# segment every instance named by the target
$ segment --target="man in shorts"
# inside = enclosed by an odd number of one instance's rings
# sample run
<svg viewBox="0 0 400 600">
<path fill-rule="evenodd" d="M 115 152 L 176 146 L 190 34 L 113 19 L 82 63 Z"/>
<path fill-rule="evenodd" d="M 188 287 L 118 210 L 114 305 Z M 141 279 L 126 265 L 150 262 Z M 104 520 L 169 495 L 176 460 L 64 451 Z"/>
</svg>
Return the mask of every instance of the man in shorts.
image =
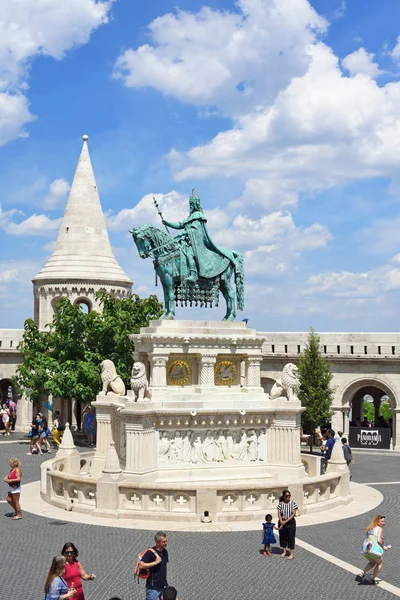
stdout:
<svg viewBox="0 0 400 600">
<path fill-rule="evenodd" d="M 155 545 L 144 554 L 141 561 L 140 566 L 141 569 L 147 569 L 150 571 L 150 575 L 146 582 L 146 600 L 159 600 L 163 592 L 168 585 L 167 582 L 167 574 L 168 552 L 166 548 L 167 544 L 167 536 L 165 532 L 159 531 L 154 535 Z"/>
</svg>

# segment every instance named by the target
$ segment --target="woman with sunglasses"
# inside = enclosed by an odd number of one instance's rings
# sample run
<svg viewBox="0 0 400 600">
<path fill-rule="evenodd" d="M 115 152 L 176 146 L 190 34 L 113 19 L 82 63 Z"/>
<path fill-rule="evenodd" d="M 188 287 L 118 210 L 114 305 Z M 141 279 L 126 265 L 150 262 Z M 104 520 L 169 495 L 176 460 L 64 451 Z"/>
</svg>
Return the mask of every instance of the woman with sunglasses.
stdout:
<svg viewBox="0 0 400 600">
<path fill-rule="evenodd" d="M 280 545 L 282 550 L 282 554 L 281 557 L 285 557 L 287 548 L 289 549 L 290 553 L 287 559 L 291 561 L 294 557 L 295 538 L 296 530 L 296 522 L 295 518 L 298 507 L 294 501 L 291 501 L 291 494 L 288 490 L 284 490 L 279 500 L 280 501 L 277 507 L 278 512 Z"/>
<path fill-rule="evenodd" d="M 73 587 L 76 592 L 73 600 L 84 600 L 84 596 L 81 579 L 86 580 L 93 580 L 97 577 L 93 574 L 87 574 L 79 561 L 77 560 L 78 556 L 78 551 L 74 544 L 70 542 L 68 542 L 63 546 L 61 554 L 66 558 L 65 573 L 65 579 L 69 587 Z"/>
<path fill-rule="evenodd" d="M 383 542 L 383 528 L 385 525 L 385 516 L 377 515 L 367 527 L 367 536 L 364 542 L 362 550 L 365 557 L 369 562 L 361 573 L 356 578 L 356 580 L 362 583 L 367 572 L 373 569 L 373 572 L 370 581 L 372 585 L 378 583 L 377 577 L 383 566 L 383 561 L 382 559 L 384 551 L 388 550 L 391 546 L 385 546 Z"/>
</svg>

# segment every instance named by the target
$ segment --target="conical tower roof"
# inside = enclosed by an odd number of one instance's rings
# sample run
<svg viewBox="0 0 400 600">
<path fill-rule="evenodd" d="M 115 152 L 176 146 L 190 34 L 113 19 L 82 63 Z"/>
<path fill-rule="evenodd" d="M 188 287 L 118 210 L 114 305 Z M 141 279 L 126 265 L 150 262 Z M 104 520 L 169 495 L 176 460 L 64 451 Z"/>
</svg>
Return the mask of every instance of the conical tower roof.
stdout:
<svg viewBox="0 0 400 600">
<path fill-rule="evenodd" d="M 55 250 L 43 268 L 32 282 L 57 281 L 95 281 L 125 284 L 131 284 L 132 282 L 116 261 L 111 248 L 87 145 L 88 136 L 84 135 L 82 148 L 68 200 L 56 243 Z"/>
</svg>

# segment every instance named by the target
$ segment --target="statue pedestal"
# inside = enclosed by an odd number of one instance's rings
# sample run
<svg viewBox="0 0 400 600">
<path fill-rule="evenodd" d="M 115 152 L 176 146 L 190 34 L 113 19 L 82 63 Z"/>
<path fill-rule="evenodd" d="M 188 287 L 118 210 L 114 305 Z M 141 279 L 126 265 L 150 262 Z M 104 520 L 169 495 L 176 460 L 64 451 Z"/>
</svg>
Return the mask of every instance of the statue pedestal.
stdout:
<svg viewBox="0 0 400 600">
<path fill-rule="evenodd" d="M 97 418 L 97 444 L 95 452 L 83 456 L 80 475 L 64 471 L 65 455 L 55 457 L 53 467 L 43 474 L 42 495 L 50 503 L 78 511 L 124 518 L 184 523 L 199 522 L 207 515 L 214 522 L 262 520 L 265 514 L 275 509 L 282 490 L 289 487 L 302 513 L 329 508 L 352 501 L 348 489 L 348 472 L 343 472 L 342 457 L 333 471 L 320 476 L 320 456 L 300 454 L 300 419 L 302 408 L 294 393 L 271 400 L 260 387 L 261 348 L 264 339 L 242 323 L 199 321 L 155 321 L 132 338 L 135 345 L 135 361 L 145 364 L 151 397 L 135 402 L 135 395 L 129 392 L 123 397 L 107 394 L 98 395 L 95 403 Z M 144 390 L 146 385 L 143 368 L 135 369 L 134 388 Z M 279 387 L 286 393 L 285 385 Z"/>
<path fill-rule="evenodd" d="M 111 433 L 118 430 L 120 439 L 114 441 L 121 463 L 124 480 L 121 486 L 126 497 L 134 498 L 135 514 L 149 517 L 149 513 L 168 511 L 168 518 L 177 519 L 179 514 L 187 517 L 188 511 L 196 520 L 207 509 L 219 520 L 225 520 L 226 511 L 229 520 L 238 508 L 249 518 L 253 506 L 258 519 L 267 506 L 271 486 L 281 487 L 287 483 L 300 480 L 305 474 L 300 452 L 300 421 L 301 407 L 299 402 L 273 401 L 263 392 L 260 381 L 260 366 L 264 339 L 243 323 L 204 321 L 152 321 L 149 327 L 141 329 L 140 334 L 130 336 L 135 346 L 135 361 L 145 364 L 152 398 L 135 402 L 131 392 L 125 397 L 113 398 L 113 410 L 107 397 L 99 396 L 95 404 L 99 411 L 101 423 L 104 419 L 110 426 L 99 428 L 97 459 L 93 462 L 97 470 L 100 459 L 105 462 L 105 449 L 109 446 Z M 102 441 L 102 434 L 108 438 Z"/>
</svg>

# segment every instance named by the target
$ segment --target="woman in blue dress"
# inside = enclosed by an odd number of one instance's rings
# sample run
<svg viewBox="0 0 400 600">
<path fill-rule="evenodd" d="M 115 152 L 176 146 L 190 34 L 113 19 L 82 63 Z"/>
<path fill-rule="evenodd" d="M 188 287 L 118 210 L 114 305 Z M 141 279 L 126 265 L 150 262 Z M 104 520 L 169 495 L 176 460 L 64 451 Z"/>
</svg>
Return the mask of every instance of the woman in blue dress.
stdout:
<svg viewBox="0 0 400 600">
<path fill-rule="evenodd" d="M 66 558 L 60 555 L 53 558 L 53 559 L 46 581 L 44 589 L 45 593 L 45 600 L 66 600 L 73 597 L 75 593 L 75 588 L 68 589 L 68 586 L 64 578 L 65 570 Z"/>
<path fill-rule="evenodd" d="M 265 517 L 265 521 L 263 524 L 263 535 L 262 542 L 264 545 L 264 550 L 263 552 L 264 556 L 271 556 L 270 545 L 276 543 L 276 537 L 275 539 L 274 529 L 278 530 L 279 528 L 275 526 L 272 522 L 272 515 L 268 513 Z"/>
</svg>

